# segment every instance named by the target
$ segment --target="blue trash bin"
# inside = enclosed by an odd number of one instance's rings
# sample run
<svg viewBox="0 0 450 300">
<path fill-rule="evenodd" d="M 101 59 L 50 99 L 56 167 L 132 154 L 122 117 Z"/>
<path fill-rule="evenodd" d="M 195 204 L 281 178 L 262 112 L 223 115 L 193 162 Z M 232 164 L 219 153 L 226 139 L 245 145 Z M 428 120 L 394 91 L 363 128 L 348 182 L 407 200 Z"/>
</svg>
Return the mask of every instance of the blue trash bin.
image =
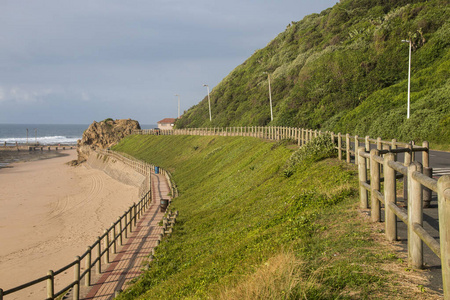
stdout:
<svg viewBox="0 0 450 300">
<path fill-rule="evenodd" d="M 159 167 L 155 166 L 155 174 L 159 174 Z"/>
</svg>

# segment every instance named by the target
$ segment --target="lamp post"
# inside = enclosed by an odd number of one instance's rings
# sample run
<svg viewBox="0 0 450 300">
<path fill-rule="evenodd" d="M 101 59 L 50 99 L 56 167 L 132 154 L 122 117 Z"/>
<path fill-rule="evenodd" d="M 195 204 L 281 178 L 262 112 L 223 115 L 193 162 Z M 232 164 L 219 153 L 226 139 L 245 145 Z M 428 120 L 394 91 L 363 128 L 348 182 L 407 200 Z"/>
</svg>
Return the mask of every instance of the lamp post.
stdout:
<svg viewBox="0 0 450 300">
<path fill-rule="evenodd" d="M 180 118 L 180 95 L 176 94 L 175 95 L 177 98 L 178 96 L 178 118 Z"/>
<path fill-rule="evenodd" d="M 273 121 L 273 116 L 272 103 L 271 90 L 270 75 L 268 72 L 265 72 L 263 73 L 268 75 L 269 94 L 270 106 L 271 117 L 271 121 Z"/>
<path fill-rule="evenodd" d="M 407 119 L 409 119 L 410 115 L 410 87 L 411 69 L 411 40 L 402 40 L 402 42 L 407 43 L 409 43 L 409 60 L 408 77 L 408 84 L 407 101 Z"/>
<path fill-rule="evenodd" d="M 207 87 L 208 98 L 209 112 L 210 121 L 212 121 L 211 110 L 210 96 L 209 87 L 207 84 L 203 84 L 204 87 Z"/>
</svg>

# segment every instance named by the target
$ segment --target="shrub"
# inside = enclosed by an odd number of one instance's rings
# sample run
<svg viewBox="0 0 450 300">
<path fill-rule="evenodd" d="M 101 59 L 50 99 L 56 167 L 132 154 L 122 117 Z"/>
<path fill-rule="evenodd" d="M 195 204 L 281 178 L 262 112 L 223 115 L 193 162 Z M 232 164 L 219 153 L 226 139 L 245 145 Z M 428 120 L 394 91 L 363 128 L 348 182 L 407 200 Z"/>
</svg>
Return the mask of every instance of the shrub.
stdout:
<svg viewBox="0 0 450 300">
<path fill-rule="evenodd" d="M 300 164 L 319 161 L 331 157 L 335 157 L 337 153 L 336 147 L 335 143 L 331 140 L 331 136 L 329 134 L 325 134 L 314 138 L 308 143 L 300 148 L 291 155 L 287 162 L 286 170 L 284 172 L 285 177 L 290 177 L 294 172 L 295 166 Z"/>
</svg>

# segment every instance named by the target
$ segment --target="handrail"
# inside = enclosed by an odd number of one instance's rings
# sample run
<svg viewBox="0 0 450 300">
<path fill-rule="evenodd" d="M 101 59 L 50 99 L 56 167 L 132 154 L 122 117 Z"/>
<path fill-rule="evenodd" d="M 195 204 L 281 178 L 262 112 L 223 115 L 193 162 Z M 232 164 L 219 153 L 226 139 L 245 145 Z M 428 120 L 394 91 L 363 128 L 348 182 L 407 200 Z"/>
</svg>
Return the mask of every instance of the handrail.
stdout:
<svg viewBox="0 0 450 300">
<path fill-rule="evenodd" d="M 151 201 L 151 184 L 148 189 L 137 204 L 135 203 L 110 226 L 82 255 L 75 260 L 55 271 L 48 271 L 53 275 L 47 275 L 15 287 L 5 290 L 0 289 L 0 300 L 5 296 L 22 290 L 45 281 L 51 281 L 47 286 L 47 299 L 54 299 L 70 290 L 71 288 L 75 288 L 73 295 L 74 299 L 79 299 L 79 287 L 81 280 L 89 274 L 89 280 L 85 280 L 85 285 L 90 286 L 90 274 L 93 268 L 97 267 L 97 272 L 101 270 L 101 258 L 109 256 L 111 249 L 115 250 L 115 245 L 119 239 L 121 242 L 123 235 L 127 236 L 127 231 L 132 231 L 133 226 L 136 226 L 136 222 L 148 206 Z M 144 174 L 150 176 L 150 169 L 154 170 L 154 166 L 150 164 L 134 159 L 132 165 L 130 159 L 123 157 L 119 154 L 111 151 L 98 151 L 104 155 L 110 155 L 125 162 L 128 160 L 129 166 L 132 166 L 135 170 Z M 60 274 L 75 266 L 76 279 L 71 283 L 55 292 L 54 287 L 55 277 Z M 81 275 L 79 270 L 82 260 L 89 256 L 89 260 L 86 263 L 86 269 Z M 109 240 L 109 232 L 116 232 L 116 235 L 107 243 L 106 247 L 101 246 L 104 239 Z M 99 254 L 94 260 L 90 257 L 92 250 L 97 247 Z M 119 223 L 122 229 L 117 233 L 114 229 Z M 171 174 L 162 169 L 160 169 L 166 174 Z M 125 220 L 124 225 L 122 227 L 122 220 Z M 130 215 L 129 219 L 126 217 Z"/>
<path fill-rule="evenodd" d="M 437 180 L 423 174 L 422 164 L 412 161 L 412 156 L 405 156 L 405 163 L 395 162 L 395 154 L 399 151 L 372 150 L 370 156 L 364 147 L 358 149 L 359 165 L 358 169 L 360 184 L 360 198 L 366 200 L 361 202 L 361 208 L 368 208 L 367 197 L 367 192 L 372 193 L 371 214 L 373 221 L 380 221 L 378 201 L 385 203 L 385 231 L 388 241 L 396 240 L 397 224 L 394 216 L 398 217 L 408 226 L 408 264 L 414 268 L 421 268 L 423 264 L 423 257 L 422 240 L 441 260 L 444 291 L 444 296 L 448 298 L 450 294 L 450 267 L 447 262 L 450 256 L 447 246 L 450 242 L 450 236 L 445 235 L 450 221 L 450 176 L 444 176 Z M 439 202 L 439 211 L 440 243 L 422 227 L 423 217 L 423 191 L 424 187 L 437 193 Z M 400 208 L 396 205 L 396 195 L 395 182 L 398 176 L 394 172 L 400 172 L 407 181 L 405 183 L 408 187 L 405 199 L 408 201 L 408 211 Z M 380 171 L 383 165 L 384 179 L 384 189 L 380 188 Z M 414 150 L 423 151 L 429 151 L 423 147 L 418 147 Z M 366 178 L 368 165 L 370 165 L 370 177 Z M 366 160 L 370 160 L 370 164 L 366 164 Z"/>
<path fill-rule="evenodd" d="M 222 127 L 200 128 L 188 128 L 164 130 L 143 129 L 135 130 L 131 134 L 146 135 L 192 135 L 207 136 L 211 135 L 226 136 L 241 136 L 261 138 L 277 141 L 283 139 L 289 139 L 297 142 L 298 146 L 302 146 L 309 142 L 312 138 L 326 134 L 330 134 L 333 141 L 337 142 L 338 157 L 340 160 L 344 159 L 350 164 L 352 154 L 355 160 L 354 163 L 357 164 L 357 160 L 356 149 L 358 149 L 360 142 L 364 142 L 364 145 L 368 151 L 372 144 L 376 144 L 378 150 L 380 150 L 380 154 L 385 154 L 388 149 L 382 149 L 386 147 L 397 153 L 408 153 L 421 152 L 428 153 L 428 143 L 424 142 L 422 146 L 415 145 L 413 141 L 409 143 L 399 142 L 393 139 L 391 141 L 383 140 L 379 137 L 375 139 L 368 136 L 362 137 L 339 133 L 301 128 L 267 126 L 243 126 L 239 127 Z M 428 155 L 425 156 L 424 166 L 428 167 Z M 354 143 L 353 148 L 350 144 L 350 141 Z"/>
<path fill-rule="evenodd" d="M 5 296 L 29 287 L 36 284 L 44 281 L 48 279 L 49 279 L 49 275 L 47 275 L 26 283 L 10 289 L 8 290 L 3 291 L 3 293 L 1 293 Z"/>
</svg>

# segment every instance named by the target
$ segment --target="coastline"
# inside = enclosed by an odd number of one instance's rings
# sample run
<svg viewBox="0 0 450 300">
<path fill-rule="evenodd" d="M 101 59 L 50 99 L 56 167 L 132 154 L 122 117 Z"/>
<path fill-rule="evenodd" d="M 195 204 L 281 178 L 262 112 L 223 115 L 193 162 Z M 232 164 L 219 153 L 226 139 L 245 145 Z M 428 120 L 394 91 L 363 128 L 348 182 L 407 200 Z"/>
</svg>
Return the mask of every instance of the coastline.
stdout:
<svg viewBox="0 0 450 300">
<path fill-rule="evenodd" d="M 86 250 L 87 245 L 89 245 L 137 199 L 138 188 L 118 182 L 99 170 L 93 169 L 85 164 L 76 167 L 72 167 L 66 164 L 76 158 L 76 149 L 71 150 L 35 152 L 21 151 L 11 154 L 12 158 L 20 161 L 11 163 L 0 170 L 0 239 L 5 242 L 0 249 L 0 288 L 5 290 L 45 275 L 49 269 L 58 269 Z M 30 299 L 45 298 L 45 283 L 11 295 L 12 299 Z M 67 274 L 67 281 L 72 280 L 73 274 Z M 64 278 L 56 284 L 65 285 Z"/>
</svg>

